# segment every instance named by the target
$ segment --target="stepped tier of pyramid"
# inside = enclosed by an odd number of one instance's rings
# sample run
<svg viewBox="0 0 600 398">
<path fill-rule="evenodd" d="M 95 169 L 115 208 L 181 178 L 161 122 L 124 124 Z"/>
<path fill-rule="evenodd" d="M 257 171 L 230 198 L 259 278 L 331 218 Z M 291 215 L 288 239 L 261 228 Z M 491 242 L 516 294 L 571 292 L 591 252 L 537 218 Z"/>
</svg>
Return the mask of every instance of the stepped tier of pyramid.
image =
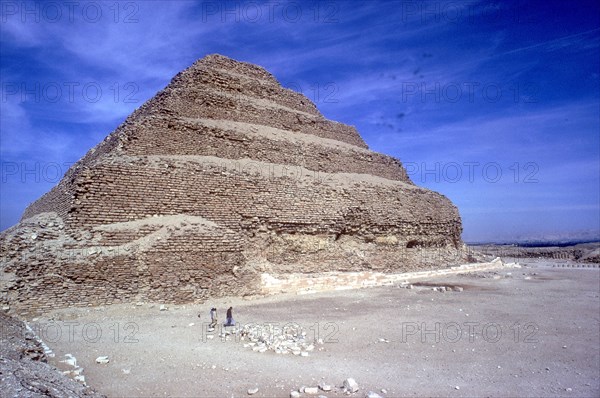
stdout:
<svg viewBox="0 0 600 398">
<path fill-rule="evenodd" d="M 213 297 L 250 295 L 260 291 L 261 275 L 372 270 L 387 272 L 413 271 L 464 262 L 461 220 L 457 209 L 444 195 L 413 185 L 399 159 L 371 151 L 353 127 L 325 119 L 310 100 L 301 94 L 282 87 L 274 77 L 263 68 L 219 55 L 208 55 L 174 77 L 168 86 L 128 117 L 125 122 L 69 169 L 59 184 L 27 208 L 20 223 L 2 233 L 0 284 L 2 302 L 22 312 L 40 312 L 51 308 L 145 301 L 172 303 L 197 302 Z"/>
</svg>

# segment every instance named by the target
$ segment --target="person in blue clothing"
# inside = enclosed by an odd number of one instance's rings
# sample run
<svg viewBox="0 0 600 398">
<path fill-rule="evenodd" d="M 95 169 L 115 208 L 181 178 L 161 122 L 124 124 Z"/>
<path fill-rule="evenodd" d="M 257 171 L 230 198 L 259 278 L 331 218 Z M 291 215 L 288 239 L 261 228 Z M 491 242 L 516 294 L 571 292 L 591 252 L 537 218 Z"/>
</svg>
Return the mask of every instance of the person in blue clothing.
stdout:
<svg viewBox="0 0 600 398">
<path fill-rule="evenodd" d="M 235 322 L 232 316 L 232 307 L 229 307 L 226 314 L 226 321 L 224 324 L 224 326 L 235 326 Z"/>
</svg>

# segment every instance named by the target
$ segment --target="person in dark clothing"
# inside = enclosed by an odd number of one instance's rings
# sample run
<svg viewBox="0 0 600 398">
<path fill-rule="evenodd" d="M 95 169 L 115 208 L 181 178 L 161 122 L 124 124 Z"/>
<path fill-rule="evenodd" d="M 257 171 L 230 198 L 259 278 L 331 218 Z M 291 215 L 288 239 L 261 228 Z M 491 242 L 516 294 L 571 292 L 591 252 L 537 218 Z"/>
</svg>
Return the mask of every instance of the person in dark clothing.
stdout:
<svg viewBox="0 0 600 398">
<path fill-rule="evenodd" d="M 232 316 L 232 307 L 229 307 L 229 308 L 226 313 L 226 321 L 224 324 L 224 326 L 235 326 L 235 322 Z"/>
</svg>

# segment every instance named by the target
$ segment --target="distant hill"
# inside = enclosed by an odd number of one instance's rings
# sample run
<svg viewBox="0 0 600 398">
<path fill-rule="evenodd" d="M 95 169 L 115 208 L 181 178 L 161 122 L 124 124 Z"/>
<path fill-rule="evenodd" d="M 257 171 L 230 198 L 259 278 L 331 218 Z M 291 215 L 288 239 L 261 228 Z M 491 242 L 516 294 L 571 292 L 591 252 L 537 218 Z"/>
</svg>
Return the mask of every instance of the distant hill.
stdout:
<svg viewBox="0 0 600 398">
<path fill-rule="evenodd" d="M 600 230 L 588 230 L 582 231 L 565 233 L 543 234 L 532 234 L 528 236 L 520 236 L 510 239 L 502 238 L 495 240 L 468 241 L 467 244 L 472 246 L 493 244 L 500 245 L 513 245 L 523 247 L 560 247 L 571 246 L 583 243 L 589 243 L 600 242 Z"/>
</svg>

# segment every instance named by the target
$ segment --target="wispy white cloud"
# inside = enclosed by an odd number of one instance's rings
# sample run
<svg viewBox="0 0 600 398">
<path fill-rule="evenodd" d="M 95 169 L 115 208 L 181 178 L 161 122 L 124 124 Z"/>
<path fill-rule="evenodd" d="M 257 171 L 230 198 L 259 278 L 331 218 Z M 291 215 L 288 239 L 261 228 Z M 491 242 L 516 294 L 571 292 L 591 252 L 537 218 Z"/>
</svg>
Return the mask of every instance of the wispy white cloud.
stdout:
<svg viewBox="0 0 600 398">
<path fill-rule="evenodd" d="M 584 43 L 586 44 L 586 49 L 591 48 L 597 48 L 599 44 L 597 38 L 600 28 L 596 28 L 574 34 L 568 35 L 538 43 L 506 51 L 495 55 L 495 57 L 500 57 L 534 49 L 542 49 L 546 51 L 556 51 L 568 48 L 572 48 L 577 49 L 577 44 Z"/>
</svg>

